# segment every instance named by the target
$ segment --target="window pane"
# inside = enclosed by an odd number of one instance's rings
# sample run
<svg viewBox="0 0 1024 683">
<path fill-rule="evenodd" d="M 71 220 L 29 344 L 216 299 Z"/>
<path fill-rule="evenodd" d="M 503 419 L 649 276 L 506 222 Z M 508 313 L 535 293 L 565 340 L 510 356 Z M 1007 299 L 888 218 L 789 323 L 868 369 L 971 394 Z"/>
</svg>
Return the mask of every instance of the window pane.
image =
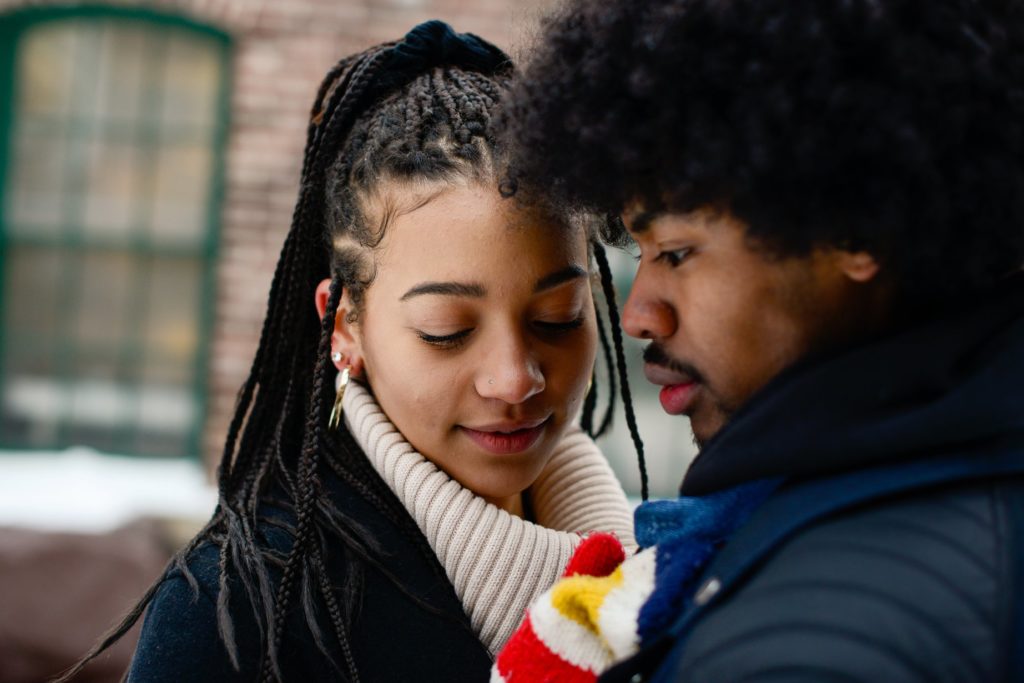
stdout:
<svg viewBox="0 0 1024 683">
<path fill-rule="evenodd" d="M 78 21 L 73 23 L 75 41 L 73 75 L 70 85 L 68 118 L 73 122 L 91 122 L 95 117 L 97 94 L 97 82 L 101 69 L 102 42 L 105 22 L 89 21 Z"/>
<path fill-rule="evenodd" d="M 76 256 L 77 263 L 70 266 L 75 269 L 74 275 L 77 281 L 76 304 L 73 333 L 78 344 L 85 348 L 93 346 L 119 348 L 130 341 L 133 328 L 131 319 L 133 297 L 136 289 L 135 280 L 139 266 L 135 256 L 126 252 L 105 252 L 95 253 L 85 252 Z"/>
<path fill-rule="evenodd" d="M 6 222 L 12 234 L 55 236 L 60 233 L 63 222 L 64 207 L 62 199 L 67 160 L 65 139 L 59 133 L 48 135 L 38 134 L 26 125 L 24 133 L 13 141 L 13 156 L 7 195 Z"/>
<path fill-rule="evenodd" d="M 59 439 L 63 413 L 62 406 L 65 395 L 61 390 L 60 385 L 49 376 L 19 373 L 13 375 L 9 374 L 5 377 L 2 418 L 0 424 L 5 443 L 14 444 L 25 447 L 41 447 L 52 446 Z"/>
<path fill-rule="evenodd" d="M 14 246 L 8 252 L 4 289 L 6 301 L 3 329 L 15 333 L 6 336 L 5 349 L 19 349 L 23 345 L 29 349 L 59 337 L 62 314 L 66 314 L 66 307 L 62 305 L 60 286 L 64 263 L 62 251 L 52 249 Z M 43 371 L 48 367 L 35 363 L 29 368 L 33 371 Z"/>
<path fill-rule="evenodd" d="M 152 237 L 154 241 L 164 245 L 185 244 L 199 246 L 206 231 L 206 215 L 209 198 L 213 159 L 211 152 L 206 146 L 189 145 L 161 148 L 159 155 L 154 182 L 152 225 Z"/>
<path fill-rule="evenodd" d="M 146 348 L 147 359 L 153 358 L 152 362 L 147 361 L 147 378 L 184 384 L 191 381 L 192 375 L 191 361 L 198 350 L 202 276 L 201 263 L 196 259 L 162 259 L 153 263 L 146 294 L 145 317 L 137 323 L 143 325 L 142 338 Z"/>
<path fill-rule="evenodd" d="M 210 38 L 180 33 L 171 36 L 167 44 L 162 99 L 162 121 L 166 124 L 183 124 L 211 129 L 217 117 L 217 96 L 221 88 L 221 66 L 218 51 Z"/>
<path fill-rule="evenodd" d="M 92 142 L 89 149 L 89 160 L 84 192 L 84 208 L 82 216 L 82 229 L 86 234 L 100 238 L 129 238 L 135 226 L 142 218 L 139 214 L 139 181 L 143 171 L 140 167 L 137 150 L 134 145 L 116 141 Z"/>
<path fill-rule="evenodd" d="M 76 24 L 70 23 L 47 24 L 33 30 L 21 44 L 17 59 L 19 67 L 16 81 L 19 86 L 16 97 L 19 107 L 18 118 L 34 115 L 66 116 L 70 108 L 72 74 L 74 69 Z"/>
<path fill-rule="evenodd" d="M 103 27 L 97 76 L 97 86 L 94 98 L 96 116 L 102 121 L 114 121 L 122 125 L 138 126 L 140 122 L 142 98 L 140 94 L 145 87 L 144 72 L 150 66 L 152 46 L 147 50 L 147 39 L 154 41 L 154 32 L 144 24 L 106 22 Z"/>
<path fill-rule="evenodd" d="M 179 453 L 184 450 L 190 427 L 197 419 L 197 408 L 193 394 L 186 390 L 172 387 L 146 386 L 138 397 L 137 430 L 137 448 L 142 452 L 160 455 Z"/>
</svg>

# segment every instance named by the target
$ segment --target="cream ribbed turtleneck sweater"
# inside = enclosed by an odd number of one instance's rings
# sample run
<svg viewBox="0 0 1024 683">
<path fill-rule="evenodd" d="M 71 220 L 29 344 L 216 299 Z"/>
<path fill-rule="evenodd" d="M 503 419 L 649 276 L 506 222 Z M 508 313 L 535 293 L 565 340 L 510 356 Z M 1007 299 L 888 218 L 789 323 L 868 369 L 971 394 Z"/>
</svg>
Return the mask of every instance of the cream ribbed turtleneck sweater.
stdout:
<svg viewBox="0 0 1024 683">
<path fill-rule="evenodd" d="M 584 533 L 594 531 L 614 532 L 630 552 L 633 548 L 632 513 L 622 489 L 598 447 L 576 427 L 564 437 L 530 492 L 537 523 L 528 522 L 491 504 L 458 483 L 415 450 L 402 436 L 364 386 L 351 381 L 343 398 L 344 416 L 349 429 L 373 465 L 415 520 L 447 573 L 478 637 L 493 655 L 499 650 L 519 625 L 528 606 L 559 577 Z"/>
</svg>

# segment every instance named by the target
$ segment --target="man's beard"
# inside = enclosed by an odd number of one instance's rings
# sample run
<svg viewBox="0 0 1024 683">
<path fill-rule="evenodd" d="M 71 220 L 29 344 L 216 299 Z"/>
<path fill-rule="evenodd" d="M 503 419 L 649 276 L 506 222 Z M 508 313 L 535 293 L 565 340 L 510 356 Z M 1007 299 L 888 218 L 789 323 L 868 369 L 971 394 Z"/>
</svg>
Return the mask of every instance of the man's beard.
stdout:
<svg viewBox="0 0 1024 683">
<path fill-rule="evenodd" d="M 714 433 L 702 438 L 698 435 L 696 430 L 692 430 L 694 444 L 699 450 L 703 448 L 705 444 L 726 426 L 736 409 L 724 400 L 709 386 L 701 372 L 693 365 L 670 356 L 663 347 L 656 342 L 652 342 L 644 349 L 643 360 L 647 363 L 657 365 L 686 376 L 699 385 L 705 409 L 716 412 L 721 416 L 722 424 Z M 690 416 L 692 429 L 692 416 Z"/>
</svg>

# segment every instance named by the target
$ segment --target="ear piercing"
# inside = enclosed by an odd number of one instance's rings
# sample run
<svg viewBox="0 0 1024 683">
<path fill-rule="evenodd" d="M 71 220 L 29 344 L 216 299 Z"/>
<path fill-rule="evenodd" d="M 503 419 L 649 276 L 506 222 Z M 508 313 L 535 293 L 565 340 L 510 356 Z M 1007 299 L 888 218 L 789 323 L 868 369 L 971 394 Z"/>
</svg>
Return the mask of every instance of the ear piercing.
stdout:
<svg viewBox="0 0 1024 683">
<path fill-rule="evenodd" d="M 341 372 L 339 379 L 335 402 L 334 403 L 329 417 L 328 426 L 331 430 L 336 430 L 340 423 L 343 412 L 343 399 L 345 391 L 350 379 L 350 370 L 347 365 Z"/>
<path fill-rule="evenodd" d="M 331 355 L 331 360 L 336 363 L 340 362 L 344 359 L 344 355 L 338 351 L 334 351 Z"/>
</svg>

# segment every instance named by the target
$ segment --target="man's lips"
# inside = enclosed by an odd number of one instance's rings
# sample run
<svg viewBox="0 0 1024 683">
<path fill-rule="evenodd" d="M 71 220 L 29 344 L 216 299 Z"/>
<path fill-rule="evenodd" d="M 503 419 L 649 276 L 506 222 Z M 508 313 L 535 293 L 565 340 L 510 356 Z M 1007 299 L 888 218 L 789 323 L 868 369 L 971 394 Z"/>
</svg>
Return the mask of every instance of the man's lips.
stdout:
<svg viewBox="0 0 1024 683">
<path fill-rule="evenodd" d="M 664 386 L 659 394 L 659 399 L 665 412 L 671 415 L 679 415 L 688 413 L 694 401 L 695 396 L 700 386 L 695 382 Z"/>
<path fill-rule="evenodd" d="M 664 366 L 651 363 L 645 363 L 643 369 L 646 379 L 653 384 L 666 386 L 691 383 L 695 383 L 695 379 L 687 373 L 675 371 Z"/>
<path fill-rule="evenodd" d="M 504 421 L 470 427 L 461 426 L 462 430 L 470 440 L 483 449 L 496 454 L 508 454 L 517 453 L 528 449 L 539 439 L 547 425 L 549 417 L 519 421 Z"/>
<path fill-rule="evenodd" d="M 691 408 L 700 385 L 691 375 L 673 370 L 660 365 L 645 363 L 644 368 L 644 374 L 651 383 L 664 386 L 659 394 L 659 399 L 665 412 L 671 415 L 685 414 Z"/>
</svg>

